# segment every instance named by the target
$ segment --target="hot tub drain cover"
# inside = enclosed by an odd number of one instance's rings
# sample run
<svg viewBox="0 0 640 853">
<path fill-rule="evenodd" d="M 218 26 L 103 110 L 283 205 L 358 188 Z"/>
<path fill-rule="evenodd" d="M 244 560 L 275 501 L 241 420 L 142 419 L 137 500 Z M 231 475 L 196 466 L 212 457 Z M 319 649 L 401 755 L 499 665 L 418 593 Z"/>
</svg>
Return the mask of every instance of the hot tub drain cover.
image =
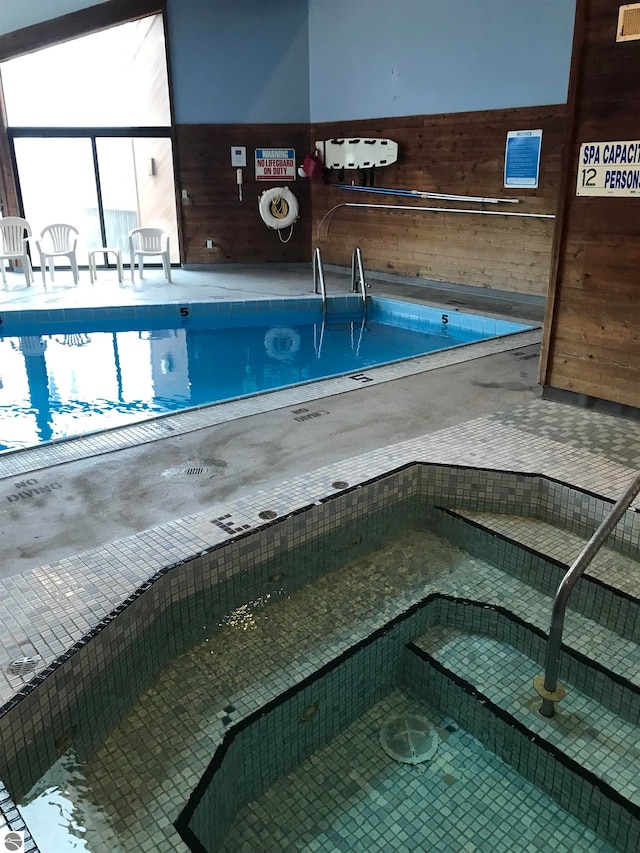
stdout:
<svg viewBox="0 0 640 853">
<path fill-rule="evenodd" d="M 380 743 L 385 752 L 392 758 L 401 762 L 413 765 L 430 760 L 436 752 L 438 743 L 438 736 L 429 720 L 416 714 L 390 718 L 380 729 Z"/>
</svg>

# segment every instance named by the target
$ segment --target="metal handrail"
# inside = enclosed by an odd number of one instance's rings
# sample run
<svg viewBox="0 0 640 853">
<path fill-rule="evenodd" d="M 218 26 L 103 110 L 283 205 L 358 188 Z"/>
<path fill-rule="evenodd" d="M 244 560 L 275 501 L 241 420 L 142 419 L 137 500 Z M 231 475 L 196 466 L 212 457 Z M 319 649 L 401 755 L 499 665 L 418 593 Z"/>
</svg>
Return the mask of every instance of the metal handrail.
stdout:
<svg viewBox="0 0 640 853">
<path fill-rule="evenodd" d="M 351 289 L 353 293 L 360 291 L 362 296 L 363 304 L 366 307 L 366 284 L 363 266 L 362 253 L 360 247 L 355 247 L 352 254 L 351 273 Z M 356 278 L 356 266 L 357 268 L 358 278 Z"/>
<path fill-rule="evenodd" d="M 567 572 L 560 584 L 554 598 L 547 646 L 544 676 L 539 676 L 534 679 L 534 687 L 543 700 L 539 713 L 546 717 L 554 717 L 555 703 L 563 698 L 565 691 L 558 682 L 562 637 L 566 610 L 571 592 L 587 566 L 591 562 L 640 490 L 640 472 L 625 492 L 619 499 L 607 517 L 599 526 Z"/>
<path fill-rule="evenodd" d="M 324 311 L 321 325 L 319 335 L 317 331 L 317 324 L 314 323 L 313 330 L 314 351 L 317 359 L 320 359 L 324 337 L 325 328 L 326 326 L 326 315 Z"/>
<path fill-rule="evenodd" d="M 359 356 L 360 347 L 362 343 L 363 335 L 366 325 L 366 318 L 364 314 L 360 323 L 360 327 L 357 342 L 355 340 L 354 332 L 355 324 L 351 321 L 351 347 L 352 351 L 356 357 Z"/>
<path fill-rule="evenodd" d="M 323 266 L 320 248 L 317 246 L 314 252 L 312 261 L 314 293 L 320 293 L 322 297 L 322 302 L 323 312 L 326 312 L 326 304 L 327 300 Z"/>
</svg>

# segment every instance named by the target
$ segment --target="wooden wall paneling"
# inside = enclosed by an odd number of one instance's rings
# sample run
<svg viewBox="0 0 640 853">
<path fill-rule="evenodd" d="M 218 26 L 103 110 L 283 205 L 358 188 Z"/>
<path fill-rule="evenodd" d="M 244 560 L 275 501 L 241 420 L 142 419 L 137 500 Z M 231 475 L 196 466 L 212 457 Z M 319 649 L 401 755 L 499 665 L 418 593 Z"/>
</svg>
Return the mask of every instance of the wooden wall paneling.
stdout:
<svg viewBox="0 0 640 853">
<path fill-rule="evenodd" d="M 615 36 L 619 3 L 608 0 L 578 0 L 577 21 L 584 36 L 574 47 L 570 89 L 576 96 L 567 149 L 566 184 L 561 201 L 562 232 L 557 242 L 558 258 L 552 287 L 555 297 L 545 319 L 545 355 L 540 374 L 543 385 L 636 408 L 640 407 L 640 349 L 637 330 L 640 326 L 640 308 L 638 272 L 640 265 L 640 198 L 582 197 L 575 196 L 579 148 L 583 142 L 640 140 L 640 41 L 616 43 Z"/>
<path fill-rule="evenodd" d="M 519 198 L 519 204 L 495 205 L 412 199 L 390 195 L 339 190 L 321 182 L 312 182 L 313 243 L 321 246 L 325 262 L 348 266 L 355 245 L 362 247 L 365 265 L 371 271 L 385 271 L 423 278 L 502 289 L 514 288 L 520 292 L 544 296 L 548 283 L 554 220 L 418 211 L 414 214 L 389 210 L 370 210 L 340 207 L 334 215 L 328 229 L 317 230 L 322 218 L 335 205 L 362 203 L 433 207 L 450 207 L 555 214 L 560 173 L 560 152 L 564 129 L 565 107 L 557 106 L 394 118 L 368 121 L 340 122 L 312 126 L 312 140 L 348 136 L 384 136 L 399 142 L 399 162 L 376 172 L 375 186 L 487 197 Z M 504 153 L 507 130 L 543 128 L 540 188 L 515 190 L 503 188 Z M 358 182 L 356 171 L 345 171 L 343 183 Z M 331 182 L 337 182 L 337 173 L 331 172 Z"/>
<path fill-rule="evenodd" d="M 627 367 L 613 363 L 594 364 L 590 363 L 582 356 L 578 356 L 568 353 L 563 353 L 560 360 L 555 362 L 551 371 L 549 386 L 604 400 L 613 401 L 622 405 L 637 408 L 636 397 L 630 384 L 635 381 L 636 387 L 640 379 L 640 374 L 637 370 L 630 373 Z M 590 372 L 590 392 L 584 391 L 584 378 L 585 370 Z"/>
<path fill-rule="evenodd" d="M 292 148 L 296 149 L 296 167 L 309 149 L 308 125 L 304 124 L 261 124 L 257 125 L 180 125 L 176 126 L 177 178 L 181 191 L 186 191 L 188 198 L 180 200 L 184 247 L 183 264 L 302 262 L 311 260 L 310 236 L 311 220 L 309 180 L 299 178 L 293 182 L 262 182 L 255 179 L 254 150 L 261 147 Z M 277 232 L 268 228 L 259 215 L 258 198 L 262 190 L 286 184 L 298 199 L 300 214 L 289 243 L 281 242 Z M 231 166 L 230 151 L 233 144 L 247 147 L 247 166 L 244 170 L 243 201 L 239 201 L 235 167 Z M 215 244 L 212 250 L 206 248 L 206 239 L 212 239 Z M 286 238 L 289 229 L 279 232 Z"/>
</svg>

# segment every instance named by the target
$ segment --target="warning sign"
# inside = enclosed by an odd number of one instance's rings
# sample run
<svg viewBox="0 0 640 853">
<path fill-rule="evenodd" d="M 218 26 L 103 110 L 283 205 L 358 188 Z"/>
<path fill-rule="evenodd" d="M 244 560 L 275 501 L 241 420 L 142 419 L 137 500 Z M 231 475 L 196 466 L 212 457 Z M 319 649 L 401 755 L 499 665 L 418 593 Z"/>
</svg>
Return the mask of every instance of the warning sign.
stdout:
<svg viewBox="0 0 640 853">
<path fill-rule="evenodd" d="M 578 168 L 576 194 L 578 196 L 640 197 L 640 141 L 605 142 L 585 143 L 581 145 Z"/>
<path fill-rule="evenodd" d="M 266 181 L 279 182 L 296 180 L 295 149 L 284 149 L 264 148 L 255 150 L 255 175 L 257 181 Z"/>
</svg>

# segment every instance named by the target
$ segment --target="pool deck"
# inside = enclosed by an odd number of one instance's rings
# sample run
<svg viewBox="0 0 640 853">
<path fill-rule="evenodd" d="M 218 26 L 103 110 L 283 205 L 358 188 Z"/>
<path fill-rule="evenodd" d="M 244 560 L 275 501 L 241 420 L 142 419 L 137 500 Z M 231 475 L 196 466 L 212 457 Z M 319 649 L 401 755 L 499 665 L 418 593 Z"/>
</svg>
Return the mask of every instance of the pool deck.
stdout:
<svg viewBox="0 0 640 853">
<path fill-rule="evenodd" d="M 363 383 L 344 377 L 208 408 L 175 423 L 169 432 L 130 436 L 126 430 L 114 430 L 86 442 L 65 443 L 38 451 L 21 451 L 0 457 L 3 498 L 0 525 L 4 558 L 0 570 L 0 705 L 10 699 L 34 674 L 17 675 L 9 670 L 11 662 L 34 656 L 37 672 L 70 647 L 159 568 L 188 557 L 262 522 L 258 513 L 268 509 L 281 515 L 330 495 L 337 479 L 352 485 L 414 460 L 542 473 L 615 499 L 625 489 L 640 464 L 640 423 L 541 399 L 536 377 L 541 334 L 537 329 L 499 341 L 487 342 L 433 357 L 427 366 L 369 370 Z M 174 283 L 166 284 L 158 271 L 148 271 L 143 283 L 118 282 L 113 272 L 101 271 L 93 287 L 85 270 L 77 288 L 63 270 L 44 292 L 40 279 L 28 290 L 21 274 L 9 275 L 9 286 L 0 289 L 0 312 L 37 308 L 148 304 L 309 295 L 312 289 L 310 265 L 267 266 L 174 271 Z M 371 293 L 541 325 L 544 307 L 537 301 L 497 292 L 395 281 L 370 274 Z M 349 293 L 349 278 L 342 270 L 326 269 L 329 294 Z M 26 480 L 41 491 L 30 495 Z M 12 499 L 21 490 L 27 497 Z"/>
</svg>

